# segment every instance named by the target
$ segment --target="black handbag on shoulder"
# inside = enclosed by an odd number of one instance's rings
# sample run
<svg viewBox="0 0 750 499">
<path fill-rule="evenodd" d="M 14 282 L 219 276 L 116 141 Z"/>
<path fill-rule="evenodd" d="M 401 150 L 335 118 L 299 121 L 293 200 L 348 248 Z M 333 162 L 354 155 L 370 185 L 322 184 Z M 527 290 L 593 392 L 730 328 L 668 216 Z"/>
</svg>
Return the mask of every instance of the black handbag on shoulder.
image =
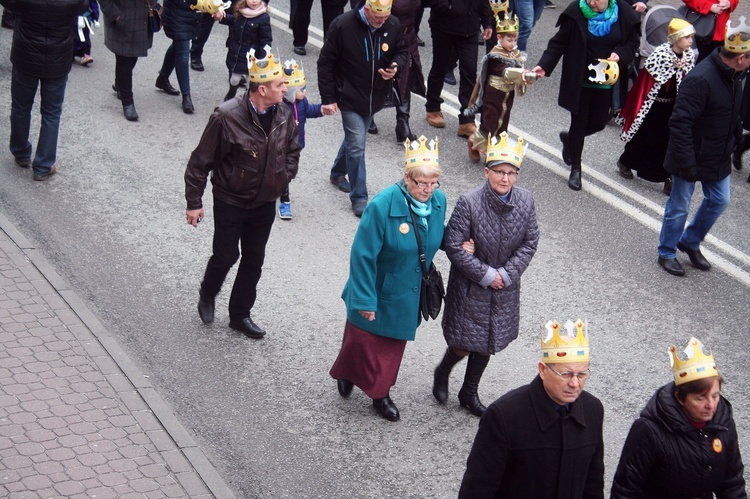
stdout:
<svg viewBox="0 0 750 499">
<path fill-rule="evenodd" d="M 150 1 L 146 0 L 146 2 L 149 11 L 148 16 L 148 26 L 150 31 L 154 33 L 159 32 L 162 26 L 161 17 L 161 7 L 157 2 L 156 8 L 152 8 Z"/>
<path fill-rule="evenodd" d="M 695 34 L 696 38 L 711 40 L 713 38 L 716 26 L 717 15 L 711 12 L 705 15 L 691 9 L 686 5 L 682 5 L 677 9 L 679 14 L 683 16 L 685 20 L 692 24 L 696 32 Z"/>
<path fill-rule="evenodd" d="M 419 234 L 416 216 L 413 211 L 409 208 L 413 224 L 418 247 L 420 264 L 422 269 L 419 312 L 424 320 L 436 319 L 440 312 L 442 307 L 442 303 L 445 296 L 445 290 L 442 276 L 432 262 L 428 271 L 426 265 L 426 259 Z"/>
</svg>

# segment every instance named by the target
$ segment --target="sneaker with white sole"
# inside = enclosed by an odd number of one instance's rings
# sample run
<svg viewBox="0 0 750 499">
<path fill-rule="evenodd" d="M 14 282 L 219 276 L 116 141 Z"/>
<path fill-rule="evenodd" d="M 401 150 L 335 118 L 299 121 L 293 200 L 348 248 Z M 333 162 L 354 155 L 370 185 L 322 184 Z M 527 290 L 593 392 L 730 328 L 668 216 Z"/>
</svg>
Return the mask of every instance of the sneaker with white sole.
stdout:
<svg viewBox="0 0 750 499">
<path fill-rule="evenodd" d="M 292 216 L 291 207 L 289 202 L 280 202 L 278 209 L 280 219 L 285 220 L 291 220 Z"/>
</svg>

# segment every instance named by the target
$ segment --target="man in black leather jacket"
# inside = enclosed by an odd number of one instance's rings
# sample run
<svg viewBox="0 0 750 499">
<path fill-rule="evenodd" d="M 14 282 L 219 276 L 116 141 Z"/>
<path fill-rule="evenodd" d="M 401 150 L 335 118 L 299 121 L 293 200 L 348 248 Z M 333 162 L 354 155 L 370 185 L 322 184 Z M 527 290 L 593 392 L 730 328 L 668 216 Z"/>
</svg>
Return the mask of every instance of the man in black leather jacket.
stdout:
<svg viewBox="0 0 750 499">
<path fill-rule="evenodd" d="M 13 11 L 15 18 L 15 27 L 11 52 L 11 61 L 13 65 L 11 89 L 11 123 L 10 150 L 18 167 L 33 167 L 33 180 L 44 181 L 56 172 L 56 153 L 60 119 L 68 75 L 72 65 L 76 19 L 89 8 L 89 0 L 0 0 L 0 4 Z M 41 85 L 41 126 L 35 154 L 32 161 L 32 146 L 29 140 L 31 113 L 37 90 Z"/>
<path fill-rule="evenodd" d="M 239 244 L 243 253 L 229 302 L 230 327 L 256 339 L 264 336 L 266 332 L 249 317 L 256 298 L 256 287 L 261 275 L 266 245 L 276 213 L 275 202 L 297 173 L 300 150 L 298 127 L 288 107 L 280 104 L 287 89 L 283 80 L 283 70 L 278 62 L 272 61 L 265 68 L 253 63 L 249 73 L 248 92 L 242 97 L 236 97 L 221 104 L 211 116 L 198 145 L 191 155 L 185 172 L 186 220 L 196 227 L 204 215 L 202 197 L 210 172 L 214 197 L 214 226 L 213 254 L 209 260 L 201 286 L 198 310 L 203 323 L 211 323 L 214 319 L 214 301 L 228 272 L 240 256 Z M 271 55 L 270 46 L 266 52 Z"/>
</svg>

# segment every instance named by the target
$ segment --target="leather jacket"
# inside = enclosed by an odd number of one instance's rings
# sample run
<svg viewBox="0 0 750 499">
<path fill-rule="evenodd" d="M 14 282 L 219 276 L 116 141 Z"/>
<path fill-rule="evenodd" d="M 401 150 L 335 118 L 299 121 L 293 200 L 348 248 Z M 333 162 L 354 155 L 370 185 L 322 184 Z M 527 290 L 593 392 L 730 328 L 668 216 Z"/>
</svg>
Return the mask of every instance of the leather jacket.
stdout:
<svg viewBox="0 0 750 499">
<path fill-rule="evenodd" d="M 187 209 L 198 209 L 202 207 L 202 197 L 210 171 L 215 199 L 245 209 L 252 209 L 277 199 L 297 173 L 300 149 L 298 128 L 287 106 L 283 105 L 274 106 L 270 133 L 266 135 L 255 110 L 248 97 L 232 99 L 220 105 L 211 116 L 198 145 L 191 155 L 185 173 Z"/>
</svg>

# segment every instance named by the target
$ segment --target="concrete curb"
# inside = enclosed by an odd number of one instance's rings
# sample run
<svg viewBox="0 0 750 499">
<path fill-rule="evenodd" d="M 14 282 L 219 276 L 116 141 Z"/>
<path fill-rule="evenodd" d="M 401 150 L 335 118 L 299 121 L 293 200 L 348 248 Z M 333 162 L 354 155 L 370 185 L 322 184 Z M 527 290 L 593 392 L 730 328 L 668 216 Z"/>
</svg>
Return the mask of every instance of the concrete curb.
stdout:
<svg viewBox="0 0 750 499">
<path fill-rule="evenodd" d="M 145 376 L 120 347 L 115 339 L 82 300 L 56 271 L 50 263 L 4 215 L 0 212 L 0 228 L 21 250 L 78 317 L 98 342 L 92 342 L 90 338 L 79 338 L 83 347 L 107 379 L 123 373 L 129 382 L 116 382 L 113 386 L 125 405 L 132 403 L 122 392 L 132 392 L 133 386 L 153 415 L 153 418 L 140 418 L 138 422 L 159 451 L 168 450 L 171 446 L 165 446 L 165 438 L 171 439 L 189 462 L 214 497 L 221 499 L 235 499 L 234 495 L 206 456 L 174 414 L 168 404 L 161 398 Z M 175 473 L 176 478 L 181 482 L 183 473 Z"/>
</svg>

